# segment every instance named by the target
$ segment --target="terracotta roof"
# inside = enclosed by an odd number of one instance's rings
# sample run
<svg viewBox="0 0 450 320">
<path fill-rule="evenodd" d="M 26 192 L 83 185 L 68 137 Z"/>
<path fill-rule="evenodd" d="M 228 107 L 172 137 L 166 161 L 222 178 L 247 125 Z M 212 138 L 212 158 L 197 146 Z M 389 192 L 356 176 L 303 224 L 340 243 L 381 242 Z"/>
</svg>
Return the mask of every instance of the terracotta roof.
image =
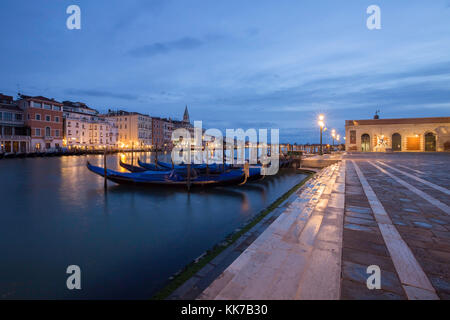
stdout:
<svg viewBox="0 0 450 320">
<path fill-rule="evenodd" d="M 430 117 L 426 118 L 411 118 L 389 119 L 382 119 L 360 120 L 346 120 L 346 126 L 369 125 L 378 125 L 401 124 L 416 124 L 439 123 L 450 123 L 450 117 Z"/>
<path fill-rule="evenodd" d="M 0 94 L 0 101 L 7 100 L 5 101 L 11 102 L 13 101 L 13 97 L 11 96 L 5 95 L 1 93 Z"/>
<path fill-rule="evenodd" d="M 73 107 L 88 109 L 94 111 L 98 111 L 88 106 L 84 103 L 80 102 L 64 101 L 63 102 L 64 106 Z"/>
<path fill-rule="evenodd" d="M 23 99 L 30 100 L 35 100 L 43 102 L 48 102 L 54 104 L 58 104 L 62 106 L 63 104 L 60 102 L 59 102 L 52 98 L 52 99 L 46 97 L 40 96 L 29 96 L 21 94 L 20 93 L 20 97 Z"/>
</svg>

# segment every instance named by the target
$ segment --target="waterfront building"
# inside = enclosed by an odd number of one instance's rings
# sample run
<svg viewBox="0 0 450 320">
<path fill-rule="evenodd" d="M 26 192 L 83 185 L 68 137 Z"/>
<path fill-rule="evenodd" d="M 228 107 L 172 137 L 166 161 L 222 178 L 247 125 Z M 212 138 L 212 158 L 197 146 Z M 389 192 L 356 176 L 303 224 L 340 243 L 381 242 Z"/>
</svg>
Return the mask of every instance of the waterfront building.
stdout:
<svg viewBox="0 0 450 320">
<path fill-rule="evenodd" d="M 172 119 L 168 118 L 170 119 L 163 119 L 164 121 L 164 142 L 165 148 L 171 149 L 173 147 L 172 138 L 172 134 L 174 130 L 174 125 Z"/>
<path fill-rule="evenodd" d="M 64 146 L 70 148 L 93 149 L 114 148 L 118 146 L 118 138 L 119 134 L 115 119 L 101 116 L 98 111 L 87 106 L 86 104 L 79 102 L 63 101 L 64 123 Z"/>
<path fill-rule="evenodd" d="M 25 127 L 24 114 L 23 110 L 19 108 L 18 103 L 10 96 L 4 95 L 0 93 L 0 153 L 25 153 L 29 151 L 30 145 L 30 131 Z"/>
<path fill-rule="evenodd" d="M 158 149 L 162 149 L 164 147 L 165 141 L 165 120 L 157 117 L 152 117 L 152 143 L 154 147 Z"/>
<path fill-rule="evenodd" d="M 33 97 L 19 94 L 20 98 L 18 102 L 19 107 L 24 111 L 25 126 L 30 128 L 31 139 L 30 150 L 39 152 L 46 151 L 54 151 L 60 149 L 63 144 L 63 104 L 55 100 L 40 96 Z"/>
<path fill-rule="evenodd" d="M 152 137 L 152 119 L 150 116 L 135 112 L 129 112 L 121 110 L 117 111 L 109 111 L 105 118 L 115 120 L 118 130 L 118 142 L 119 148 L 151 148 L 153 144 Z"/>
<path fill-rule="evenodd" d="M 414 118 L 388 119 L 380 119 L 377 114 L 372 120 L 346 120 L 345 126 L 346 134 L 346 151 L 373 152 L 433 152 L 450 151 L 450 117 Z"/>
</svg>

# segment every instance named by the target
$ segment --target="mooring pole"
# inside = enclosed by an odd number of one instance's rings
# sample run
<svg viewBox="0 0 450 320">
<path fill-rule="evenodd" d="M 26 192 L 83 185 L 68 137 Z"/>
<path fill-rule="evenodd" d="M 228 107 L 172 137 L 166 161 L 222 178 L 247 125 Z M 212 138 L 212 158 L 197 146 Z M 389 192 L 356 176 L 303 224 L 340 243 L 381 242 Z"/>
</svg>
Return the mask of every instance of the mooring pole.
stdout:
<svg viewBox="0 0 450 320">
<path fill-rule="evenodd" d="M 131 164 L 134 165 L 134 142 L 132 142 L 132 151 L 131 149 L 132 153 L 132 160 Z"/>
<path fill-rule="evenodd" d="M 226 171 L 225 170 L 225 140 L 222 144 L 222 172 Z"/>
<path fill-rule="evenodd" d="M 190 191 L 191 175 L 191 166 L 190 161 L 187 165 L 187 187 L 188 191 Z"/>
<path fill-rule="evenodd" d="M 107 189 L 107 149 L 105 146 L 104 153 L 104 188 Z"/>
<path fill-rule="evenodd" d="M 206 151 L 205 149 L 206 153 L 206 174 L 209 175 L 209 171 L 208 158 L 209 156 L 208 143 L 206 143 L 205 147 Z"/>
</svg>

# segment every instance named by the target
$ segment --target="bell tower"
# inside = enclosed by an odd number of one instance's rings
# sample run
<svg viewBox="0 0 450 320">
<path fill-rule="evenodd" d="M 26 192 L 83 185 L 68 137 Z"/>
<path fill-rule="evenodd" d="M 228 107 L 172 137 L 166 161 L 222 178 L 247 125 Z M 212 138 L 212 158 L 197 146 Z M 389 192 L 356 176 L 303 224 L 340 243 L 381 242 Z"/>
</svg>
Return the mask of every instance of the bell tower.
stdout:
<svg viewBox="0 0 450 320">
<path fill-rule="evenodd" d="M 186 105 L 183 118 L 183 122 L 188 123 L 190 123 L 189 112 L 188 114 L 188 109 L 187 105 Z"/>
</svg>

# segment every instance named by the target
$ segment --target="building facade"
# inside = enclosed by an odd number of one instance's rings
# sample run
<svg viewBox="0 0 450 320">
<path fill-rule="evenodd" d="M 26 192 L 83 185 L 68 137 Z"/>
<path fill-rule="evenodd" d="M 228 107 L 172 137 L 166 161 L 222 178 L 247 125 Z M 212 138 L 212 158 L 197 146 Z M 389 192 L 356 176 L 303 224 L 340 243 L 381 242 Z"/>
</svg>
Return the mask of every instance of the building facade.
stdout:
<svg viewBox="0 0 450 320">
<path fill-rule="evenodd" d="M 172 120 L 170 119 L 163 119 L 164 121 L 164 144 L 165 148 L 171 149 L 173 147 L 172 138 L 172 134 L 174 130 L 174 125 Z"/>
<path fill-rule="evenodd" d="M 162 149 L 164 147 L 165 141 L 165 120 L 157 117 L 152 117 L 152 143 L 154 147 L 158 149 Z"/>
<path fill-rule="evenodd" d="M 30 131 L 25 127 L 24 114 L 23 110 L 19 108 L 17 102 L 15 102 L 12 96 L 0 94 L 0 153 L 27 153 L 30 149 Z"/>
<path fill-rule="evenodd" d="M 346 151 L 369 152 L 435 152 L 450 151 L 450 117 L 418 118 L 386 119 L 376 119 L 370 120 L 346 120 Z"/>
<path fill-rule="evenodd" d="M 114 148 L 118 146 L 118 137 L 119 135 L 116 120 L 99 115 L 98 111 L 89 107 L 85 104 L 80 102 L 63 101 L 64 123 L 64 146 L 70 149 L 74 148 L 87 149 L 95 149 Z"/>
<path fill-rule="evenodd" d="M 153 144 L 152 137 L 152 119 L 150 116 L 134 112 L 118 111 L 112 111 L 110 110 L 106 116 L 106 118 L 115 121 L 118 129 L 118 144 L 119 148 L 151 148 Z"/>
<path fill-rule="evenodd" d="M 25 126 L 29 127 L 30 129 L 31 140 L 30 151 L 35 152 L 46 152 L 59 150 L 63 145 L 63 104 L 55 100 L 40 96 L 33 97 L 29 96 L 21 95 L 18 103 L 19 107 L 24 111 Z"/>
</svg>

